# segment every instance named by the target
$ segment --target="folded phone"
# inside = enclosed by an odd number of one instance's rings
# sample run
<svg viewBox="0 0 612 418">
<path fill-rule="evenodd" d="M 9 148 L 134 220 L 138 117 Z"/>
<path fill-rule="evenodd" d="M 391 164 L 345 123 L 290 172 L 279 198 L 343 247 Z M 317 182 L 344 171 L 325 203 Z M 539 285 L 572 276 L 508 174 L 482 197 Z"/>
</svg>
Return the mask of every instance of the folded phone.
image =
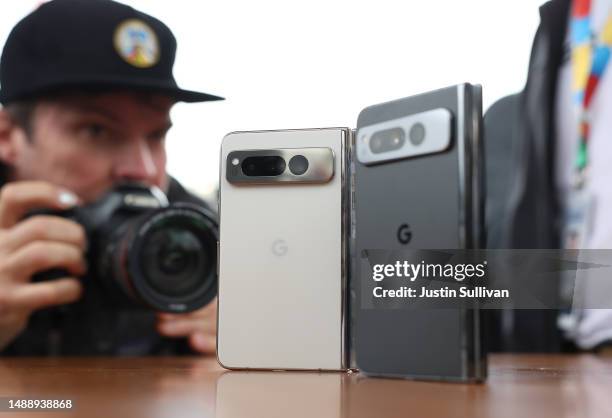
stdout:
<svg viewBox="0 0 612 418">
<path fill-rule="evenodd" d="M 347 368 L 346 319 L 346 290 L 349 199 L 347 158 L 352 137 L 351 130 L 343 128 L 242 132 L 231 133 L 223 139 L 221 155 L 218 338 L 218 360 L 225 368 L 236 369 L 329 370 L 343 370 Z"/>
<path fill-rule="evenodd" d="M 486 361 L 482 342 L 481 313 L 478 309 L 388 309 L 384 307 L 365 308 L 361 302 L 362 280 L 372 280 L 361 276 L 360 259 L 370 250 L 400 250 L 465 249 L 480 248 L 484 245 L 481 119 L 481 87 L 463 84 L 366 108 L 359 115 L 356 136 L 354 182 L 355 186 L 354 209 L 355 233 L 352 250 L 353 260 L 351 276 L 352 304 L 351 332 L 357 367 L 363 372 L 372 375 L 458 381 L 480 381 L 486 377 Z"/>
</svg>

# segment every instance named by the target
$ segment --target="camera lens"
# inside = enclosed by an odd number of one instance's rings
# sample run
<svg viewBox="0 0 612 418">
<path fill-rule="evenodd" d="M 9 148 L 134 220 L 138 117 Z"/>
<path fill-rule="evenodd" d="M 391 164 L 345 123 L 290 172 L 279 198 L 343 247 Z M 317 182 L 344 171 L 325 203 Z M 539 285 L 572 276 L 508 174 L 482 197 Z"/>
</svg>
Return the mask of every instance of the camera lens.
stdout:
<svg viewBox="0 0 612 418">
<path fill-rule="evenodd" d="M 254 156 L 243 159 L 242 166 L 243 173 L 247 176 L 277 176 L 282 174 L 286 168 L 286 164 L 283 158 L 279 156 Z"/>
<path fill-rule="evenodd" d="M 102 240 L 96 251 L 96 259 L 99 259 L 98 274 L 107 285 L 113 287 L 115 293 L 124 295 L 123 299 L 159 310 L 173 312 L 185 312 L 194 310 L 210 302 L 216 294 L 216 275 L 218 228 L 214 215 L 199 207 L 183 203 L 179 203 L 166 207 L 148 211 L 135 217 L 123 218 L 123 222 L 116 223 L 111 233 Z"/>
<path fill-rule="evenodd" d="M 308 169 L 309 165 L 308 160 L 304 156 L 300 155 L 296 155 L 290 159 L 289 164 L 289 168 L 292 173 L 296 175 L 301 175 L 305 173 Z"/>
<path fill-rule="evenodd" d="M 370 142 L 370 147 L 372 152 L 375 153 L 379 153 L 382 146 L 382 140 L 380 137 L 374 136 Z"/>
<path fill-rule="evenodd" d="M 170 227 L 166 228 L 159 228 L 151 232 L 144 240 L 141 259 L 143 272 L 150 285 L 161 294 L 173 296 L 183 296 L 191 294 L 196 291 L 200 284 L 201 278 L 209 275 L 211 264 L 203 242 L 188 227 Z"/>
<path fill-rule="evenodd" d="M 426 132 L 425 129 L 424 125 L 421 123 L 415 123 L 411 128 L 409 132 L 409 138 L 411 143 L 416 146 L 420 145 L 423 141 L 424 141 Z"/>
<path fill-rule="evenodd" d="M 405 134 L 403 129 L 398 127 L 399 128 L 394 128 L 376 132 L 372 135 L 369 143 L 371 152 L 376 154 L 393 151 L 401 148 L 405 142 Z"/>
<path fill-rule="evenodd" d="M 152 217 L 136 232 L 139 237 L 132 250 L 135 264 L 139 266 L 138 272 L 134 272 L 133 276 L 140 279 L 144 293 L 148 293 L 165 301 L 175 303 L 179 301 L 200 304 L 203 294 L 209 294 L 204 298 L 209 300 L 214 296 L 216 279 L 216 230 L 210 219 L 205 217 L 190 206 L 170 206 Z"/>
</svg>

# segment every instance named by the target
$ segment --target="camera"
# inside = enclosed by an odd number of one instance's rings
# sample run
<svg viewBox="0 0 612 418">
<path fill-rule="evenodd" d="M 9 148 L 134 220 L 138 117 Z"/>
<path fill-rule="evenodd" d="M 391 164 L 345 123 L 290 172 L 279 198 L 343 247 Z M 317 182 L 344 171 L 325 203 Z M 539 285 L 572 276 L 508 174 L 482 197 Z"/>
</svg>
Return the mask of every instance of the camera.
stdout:
<svg viewBox="0 0 612 418">
<path fill-rule="evenodd" d="M 381 130 L 372 134 L 369 145 L 370 145 L 370 151 L 375 154 L 394 151 L 402 148 L 406 141 L 406 135 L 404 129 L 401 127 L 396 127 L 394 128 Z M 411 144 L 415 146 L 418 146 L 422 144 L 426 137 L 426 130 L 424 125 L 419 122 L 415 122 L 410 128 L 408 132 L 408 138 Z"/>
<path fill-rule="evenodd" d="M 382 130 L 373 134 L 370 140 L 370 151 L 375 154 L 386 152 L 388 152 L 399 149 L 405 144 L 405 133 L 403 129 L 399 127 Z"/>
<path fill-rule="evenodd" d="M 242 164 L 242 169 L 245 175 L 250 176 L 277 176 L 282 174 L 286 168 L 286 161 L 280 156 L 275 156 L 254 156 L 245 158 Z"/>
<path fill-rule="evenodd" d="M 289 168 L 291 172 L 295 175 L 302 175 L 307 171 L 309 166 L 308 159 L 302 155 L 294 155 L 289 161 Z"/>
<path fill-rule="evenodd" d="M 287 167 L 287 163 L 283 157 L 278 155 L 271 155 L 267 156 L 253 156 L 245 158 L 241 165 L 242 170 L 245 175 L 250 177 L 257 176 L 278 176 L 284 173 Z M 302 155 L 297 154 L 290 158 L 288 164 L 290 172 L 294 175 L 302 175 L 307 171 L 309 166 L 308 159 Z"/>
<path fill-rule="evenodd" d="M 409 138 L 411 143 L 416 146 L 420 145 L 425 139 L 426 135 L 426 131 L 425 126 L 421 123 L 417 121 L 410 129 L 409 134 Z"/>
<path fill-rule="evenodd" d="M 83 285 L 86 293 L 92 291 L 94 287 L 103 294 L 104 301 L 112 305 L 127 308 L 144 308 L 177 313 L 193 311 L 207 304 L 217 295 L 217 256 L 218 224 L 215 215 L 206 209 L 189 203 L 169 204 L 165 195 L 159 188 L 130 183 L 120 184 L 96 201 L 88 205 L 58 212 L 41 211 L 37 212 L 61 216 L 75 221 L 83 226 L 86 232 L 88 243 L 86 256 L 88 268 Z M 56 269 L 37 274 L 35 280 L 48 280 L 69 274 Z"/>
<path fill-rule="evenodd" d="M 412 158 L 443 152 L 448 149 L 451 144 L 452 127 L 453 117 L 449 110 L 445 108 L 436 108 L 381 122 L 370 124 L 359 129 L 356 148 L 356 154 L 358 162 L 368 165 L 394 163 L 403 159 Z"/>
<path fill-rule="evenodd" d="M 323 181 L 330 181 L 334 175 L 334 153 L 330 147 L 309 147 L 305 148 L 283 148 L 261 149 L 248 149 L 232 151 L 227 155 L 225 176 L 228 181 L 235 184 L 252 185 L 260 185 L 265 184 L 274 185 L 280 183 L 317 183 Z"/>
</svg>

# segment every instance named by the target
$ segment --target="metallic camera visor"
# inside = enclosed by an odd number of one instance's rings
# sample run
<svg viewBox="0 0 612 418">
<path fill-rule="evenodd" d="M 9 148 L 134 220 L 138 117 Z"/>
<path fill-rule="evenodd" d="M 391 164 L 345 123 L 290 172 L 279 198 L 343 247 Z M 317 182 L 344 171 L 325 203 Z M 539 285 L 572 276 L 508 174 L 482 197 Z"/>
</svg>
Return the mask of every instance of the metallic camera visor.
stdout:
<svg viewBox="0 0 612 418">
<path fill-rule="evenodd" d="M 441 152 L 449 148 L 451 141 L 452 114 L 449 110 L 442 108 L 435 109 L 363 127 L 357 131 L 356 152 L 358 161 L 366 165 L 375 164 Z"/>
<path fill-rule="evenodd" d="M 333 178 L 335 169 L 334 164 L 334 154 L 332 148 L 291 148 L 289 149 L 252 150 L 241 150 L 230 152 L 227 157 L 226 164 L 226 177 L 229 182 L 235 184 L 271 184 L 294 183 L 327 183 Z"/>
</svg>

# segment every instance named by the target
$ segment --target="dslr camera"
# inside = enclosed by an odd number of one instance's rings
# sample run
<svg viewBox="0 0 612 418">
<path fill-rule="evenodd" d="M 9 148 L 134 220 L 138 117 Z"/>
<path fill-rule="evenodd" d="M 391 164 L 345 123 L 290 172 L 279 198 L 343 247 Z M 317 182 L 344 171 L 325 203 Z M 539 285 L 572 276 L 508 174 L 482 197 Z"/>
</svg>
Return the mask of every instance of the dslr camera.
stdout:
<svg viewBox="0 0 612 418">
<path fill-rule="evenodd" d="M 88 270 L 83 281 L 86 296 L 93 291 L 101 293 L 105 303 L 124 308 L 146 308 L 162 311 L 178 313 L 193 311 L 209 303 L 217 294 L 217 256 L 218 224 L 215 214 L 199 206 L 187 203 L 169 204 L 166 196 L 160 189 L 139 184 L 120 184 L 92 204 L 63 211 L 40 211 L 36 213 L 52 214 L 76 221 L 84 227 L 88 241 L 88 249 L 86 255 Z M 65 271 L 56 269 L 37 274 L 34 281 L 48 280 L 68 275 Z"/>
</svg>

